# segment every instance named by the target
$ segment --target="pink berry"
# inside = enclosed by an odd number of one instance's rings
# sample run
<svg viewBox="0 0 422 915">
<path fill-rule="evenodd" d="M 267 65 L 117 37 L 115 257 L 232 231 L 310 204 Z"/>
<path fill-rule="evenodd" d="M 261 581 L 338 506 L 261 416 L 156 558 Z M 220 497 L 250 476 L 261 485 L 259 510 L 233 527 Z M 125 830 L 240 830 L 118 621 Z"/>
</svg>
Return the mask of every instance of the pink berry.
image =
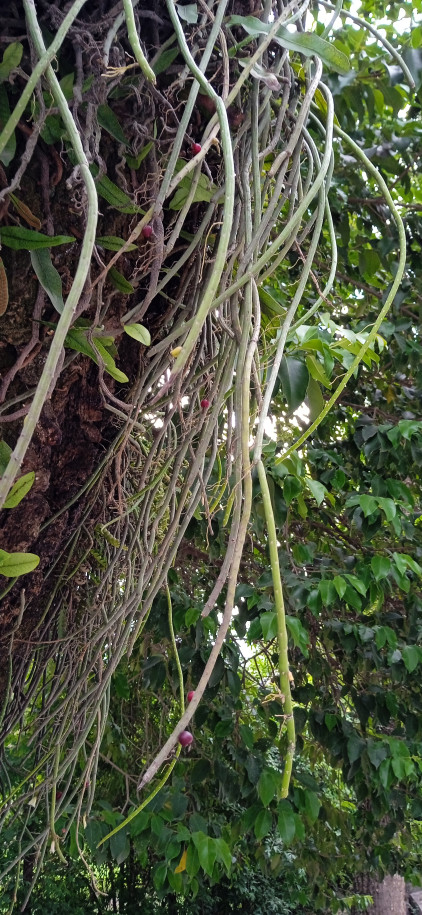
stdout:
<svg viewBox="0 0 422 915">
<path fill-rule="evenodd" d="M 194 156 L 201 152 L 202 146 L 201 148 L 201 144 L 195 142 L 191 144 L 191 151 Z"/>
<path fill-rule="evenodd" d="M 178 738 L 178 740 L 182 747 L 186 747 L 190 745 L 193 741 L 193 736 L 190 732 L 185 730 L 181 732 Z"/>
<path fill-rule="evenodd" d="M 188 702 L 191 702 L 195 694 L 195 692 L 191 690 L 191 691 L 188 692 L 187 697 Z"/>
<path fill-rule="evenodd" d="M 210 405 L 210 401 L 207 399 L 205 398 L 201 400 L 200 405 L 203 410 L 207 410 L 208 409 Z"/>
<path fill-rule="evenodd" d="M 142 235 L 145 239 L 149 239 L 152 236 L 153 230 L 151 225 L 148 224 L 143 227 L 142 231 Z"/>
</svg>

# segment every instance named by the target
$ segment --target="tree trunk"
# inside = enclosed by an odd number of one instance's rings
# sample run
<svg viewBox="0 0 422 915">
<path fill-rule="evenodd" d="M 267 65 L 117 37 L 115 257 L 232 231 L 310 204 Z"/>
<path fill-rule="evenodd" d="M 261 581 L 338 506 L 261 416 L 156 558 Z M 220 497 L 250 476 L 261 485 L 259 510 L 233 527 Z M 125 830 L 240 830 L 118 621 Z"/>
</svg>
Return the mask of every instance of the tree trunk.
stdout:
<svg viewBox="0 0 422 915">
<path fill-rule="evenodd" d="M 370 915 L 406 915 L 406 895 L 404 878 L 396 874 L 393 876 L 387 875 L 380 884 L 373 878 L 363 874 L 356 882 L 355 887 L 355 891 L 361 894 L 370 895 L 373 897 L 374 903 L 366 912 Z"/>
</svg>

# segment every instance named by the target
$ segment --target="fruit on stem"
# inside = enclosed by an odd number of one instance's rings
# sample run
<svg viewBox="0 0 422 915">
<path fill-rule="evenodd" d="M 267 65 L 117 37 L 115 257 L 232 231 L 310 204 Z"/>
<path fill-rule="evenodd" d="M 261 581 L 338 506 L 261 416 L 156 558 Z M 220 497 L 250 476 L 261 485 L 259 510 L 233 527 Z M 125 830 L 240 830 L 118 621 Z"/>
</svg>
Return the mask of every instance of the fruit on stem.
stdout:
<svg viewBox="0 0 422 915">
<path fill-rule="evenodd" d="M 185 730 L 180 733 L 178 740 L 182 747 L 186 747 L 190 745 L 193 741 L 193 736 L 189 731 Z"/>
</svg>

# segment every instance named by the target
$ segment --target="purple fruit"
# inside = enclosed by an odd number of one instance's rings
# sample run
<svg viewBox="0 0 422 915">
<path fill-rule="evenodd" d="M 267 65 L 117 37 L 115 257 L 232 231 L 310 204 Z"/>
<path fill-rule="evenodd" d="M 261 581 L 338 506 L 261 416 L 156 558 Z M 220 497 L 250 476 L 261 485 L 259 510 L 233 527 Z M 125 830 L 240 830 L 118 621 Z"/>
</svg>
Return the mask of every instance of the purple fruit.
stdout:
<svg viewBox="0 0 422 915">
<path fill-rule="evenodd" d="M 193 736 L 189 731 L 185 730 L 180 733 L 178 740 L 182 747 L 186 747 L 190 745 L 193 741 Z"/>
</svg>

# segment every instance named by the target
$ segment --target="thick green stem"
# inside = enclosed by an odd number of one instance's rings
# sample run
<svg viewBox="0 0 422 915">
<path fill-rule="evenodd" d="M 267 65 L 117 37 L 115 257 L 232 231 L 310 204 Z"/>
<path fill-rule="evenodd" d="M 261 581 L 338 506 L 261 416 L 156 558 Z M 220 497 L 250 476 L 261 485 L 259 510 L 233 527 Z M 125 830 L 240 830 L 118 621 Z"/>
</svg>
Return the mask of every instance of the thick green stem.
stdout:
<svg viewBox="0 0 422 915">
<path fill-rule="evenodd" d="M 155 85 L 156 77 L 145 56 L 142 50 L 136 28 L 132 0 L 123 0 L 123 4 L 126 23 L 128 36 L 129 41 L 136 60 L 140 67 L 146 79 Z"/>
<path fill-rule="evenodd" d="M 295 728 L 290 684 L 288 652 L 288 641 L 283 593 L 279 562 L 276 528 L 268 483 L 264 466 L 262 460 L 258 460 L 257 465 L 267 528 L 275 607 L 277 616 L 277 632 L 279 664 L 280 690 L 283 698 L 284 710 L 284 718 L 286 726 L 288 742 L 281 788 L 281 798 L 287 797 L 290 783 L 295 746 Z"/>
</svg>

